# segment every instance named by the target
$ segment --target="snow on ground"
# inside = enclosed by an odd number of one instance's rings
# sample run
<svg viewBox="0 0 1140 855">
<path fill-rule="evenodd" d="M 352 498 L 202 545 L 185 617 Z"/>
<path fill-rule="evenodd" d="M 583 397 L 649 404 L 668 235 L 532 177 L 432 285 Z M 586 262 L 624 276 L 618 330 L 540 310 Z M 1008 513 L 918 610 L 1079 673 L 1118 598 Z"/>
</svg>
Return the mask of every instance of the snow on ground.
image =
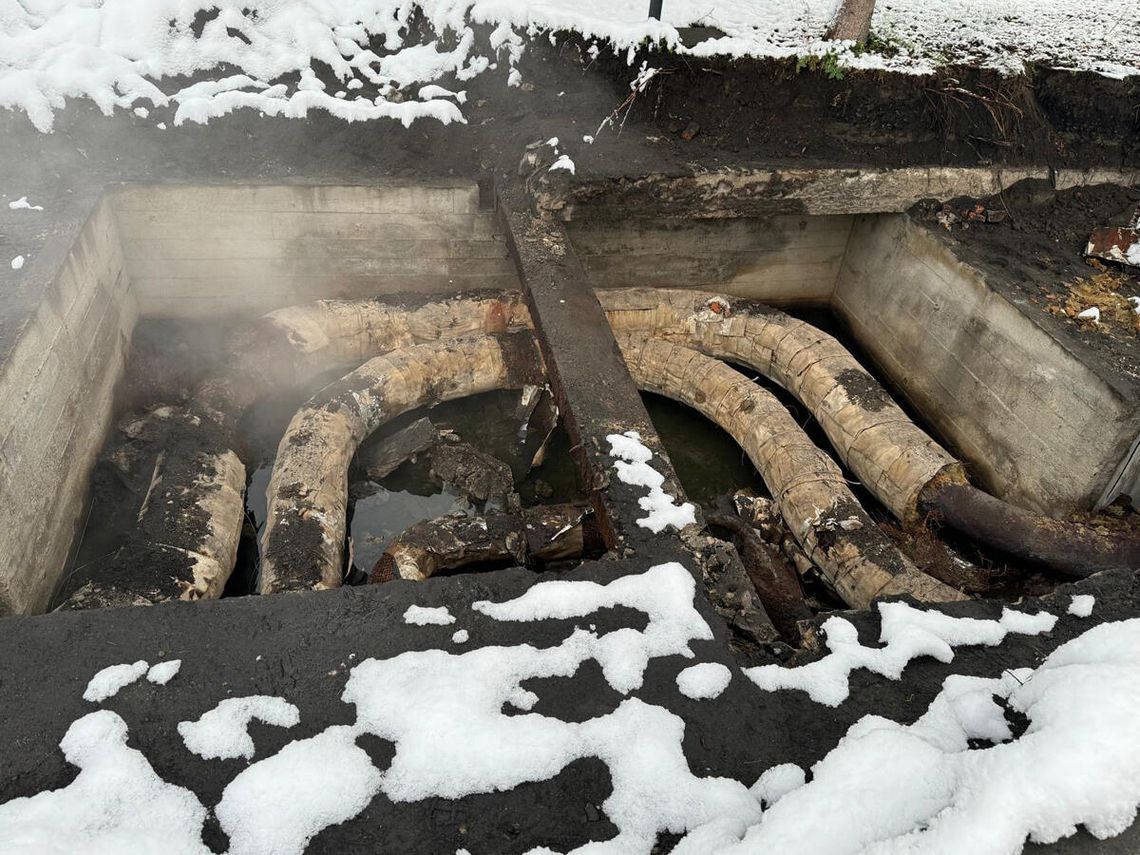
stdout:
<svg viewBox="0 0 1140 855">
<path fill-rule="evenodd" d="M 158 663 L 150 667 L 147 673 L 147 678 L 149 682 L 159 685 L 165 685 L 179 672 L 182 663 L 180 659 L 176 659 Z"/>
<path fill-rule="evenodd" d="M 68 786 L 0 804 L 0 852 L 55 855 L 77 852 L 208 855 L 200 837 L 207 811 L 191 791 L 162 781 L 141 751 L 127 746 L 128 726 L 120 716 L 108 710 L 95 711 L 73 722 L 60 743 L 65 759 L 81 771 Z"/>
<path fill-rule="evenodd" d="M 458 644 L 466 643 L 469 639 L 469 633 L 467 629 L 462 629 L 455 632 L 452 636 L 452 642 Z"/>
<path fill-rule="evenodd" d="M 606 436 L 610 446 L 610 456 L 616 458 L 614 466 L 619 480 L 630 485 L 648 488 L 650 494 L 639 499 L 639 506 L 649 514 L 637 520 L 637 524 L 657 534 L 669 526 L 679 529 L 695 523 L 695 506 L 688 502 L 677 504 L 674 498 L 663 490 L 664 476 L 648 464 L 654 453 L 640 442 L 640 435 L 635 431 L 627 431 L 623 434 L 613 434 Z"/>
<path fill-rule="evenodd" d="M 1040 666 L 987 677 L 951 675 L 925 713 L 910 726 L 867 715 L 809 772 L 788 763 L 761 770 L 754 784 L 694 774 L 682 750 L 686 723 L 669 709 L 626 696 L 610 713 L 574 723 L 530 711 L 540 698 L 522 684 L 544 678 L 570 678 L 589 660 L 598 661 L 612 686 L 625 694 L 637 688 L 651 657 L 692 656 L 689 644 L 713 635 L 695 607 L 696 581 L 680 564 L 666 564 L 604 584 L 566 579 L 539 583 L 511 601 L 473 603 L 471 609 L 496 620 L 522 622 L 582 618 L 614 606 L 637 609 L 648 618 L 643 631 L 625 627 L 603 634 L 575 627 L 557 646 L 488 646 L 455 653 L 435 648 L 364 661 L 351 669 L 341 699 L 357 711 L 354 723 L 333 725 L 246 767 L 226 786 L 214 812 L 235 853 L 299 854 L 321 829 L 358 815 L 380 792 L 394 802 L 452 799 L 551 778 L 576 759 L 594 757 L 607 764 L 614 789 L 601 807 L 618 832 L 616 838 L 578 851 L 648 855 L 662 830 L 683 834 L 677 855 L 788 852 L 840 855 L 908 852 L 997 855 L 1019 852 L 1026 838 L 1049 843 L 1084 826 L 1098 838 L 1117 835 L 1132 822 L 1140 799 L 1140 734 L 1133 721 L 1140 698 L 1140 619 L 1099 625 L 1054 651 Z M 127 724 L 115 713 L 100 710 L 73 722 L 60 746 L 80 773 L 67 787 L 0 804 L 0 852 L 206 852 L 200 837 L 207 811 L 194 794 L 161 780 L 141 752 L 127 746 Z M 901 668 L 906 654 L 948 658 L 954 644 L 997 644 L 1008 631 L 1048 629 L 1053 617 L 1006 612 L 1000 620 L 963 620 L 890 602 L 881 606 L 885 647 L 844 653 L 844 621 L 828 625 L 829 659 L 847 658 L 871 669 Z M 378 770 L 356 740 L 366 733 L 394 743 L 391 765 Z M 730 669 L 703 662 L 685 671 L 705 687 Z M 283 698 L 257 698 L 260 711 L 292 719 L 295 708 Z M 191 725 L 201 730 L 210 717 L 253 698 L 226 700 Z M 203 729 L 249 738 L 243 726 Z M 1002 707 L 1019 712 L 1024 729 Z"/>
<path fill-rule="evenodd" d="M 13 270 L 19 270 L 23 268 L 25 261 L 25 257 L 22 255 L 18 255 L 12 259 L 10 265 Z"/>
<path fill-rule="evenodd" d="M 403 615 L 405 623 L 411 625 L 446 625 L 453 624 L 457 618 L 451 615 L 447 607 L 426 607 L 415 605 L 410 605 Z"/>
<path fill-rule="evenodd" d="M 1085 594 L 1072 596 L 1070 604 L 1067 610 L 1068 614 L 1082 618 L 1089 617 L 1092 613 L 1095 603 L 1095 597 L 1092 595 Z"/>
<path fill-rule="evenodd" d="M 994 678 L 951 675 L 923 716 L 910 726 L 868 715 L 852 726 L 836 748 L 812 768 L 812 781 L 787 793 L 742 835 L 739 824 L 727 819 L 692 833 L 673 850 L 676 855 L 740 855 L 771 852 L 809 852 L 824 855 L 885 855 L 893 853 L 1004 855 L 1021 851 L 1025 839 L 1048 844 L 1075 833 L 1079 824 L 1101 840 L 1121 833 L 1134 821 L 1140 798 L 1140 732 L 1133 717 L 1140 700 L 1140 619 L 1100 625 L 1056 649 L 1037 669 L 1020 669 Z M 995 696 L 1030 721 L 1023 734 L 1015 734 Z M 994 743 L 989 747 L 970 749 L 971 739 Z"/>
<path fill-rule="evenodd" d="M 710 699 L 718 697 L 728 685 L 731 679 L 731 670 L 721 663 L 701 663 L 688 667 L 677 675 L 676 682 L 681 693 L 692 699 Z"/>
<path fill-rule="evenodd" d="M 954 659 L 953 647 L 967 645 L 998 645 L 1009 632 L 1032 635 L 1050 631 L 1056 623 L 1056 616 L 1043 612 L 1031 616 L 1005 607 L 999 620 L 952 617 L 936 611 L 925 611 L 901 602 L 878 603 L 881 621 L 880 647 L 868 647 L 859 643 L 855 626 L 844 618 L 833 616 L 822 625 L 829 653 L 820 659 L 795 668 L 787 668 L 780 665 L 766 665 L 745 669 L 744 673 L 763 690 L 796 689 L 805 691 L 813 701 L 830 706 L 837 706 L 849 696 L 849 674 L 855 669 L 862 668 L 890 679 L 899 679 L 907 664 L 914 658 L 927 655 L 947 664 Z"/>
<path fill-rule="evenodd" d="M 83 696 L 84 700 L 95 703 L 99 703 L 115 695 L 119 690 L 141 678 L 148 670 L 148 663 L 142 659 L 133 663 L 126 663 L 109 666 L 99 671 L 91 678 Z"/>
<path fill-rule="evenodd" d="M 26 196 L 25 196 L 8 203 L 9 209 L 14 210 L 44 211 L 43 207 L 38 205 L 32 205 L 28 200 Z"/>
<path fill-rule="evenodd" d="M 647 2 L 614 3 L 609 0 L 337 0 L 321 3 L 290 0 L 26 0 L 0 2 L 0 106 L 23 110 L 40 130 L 51 130 L 55 113 L 70 98 L 90 98 L 105 112 L 169 105 L 176 108 L 175 123 L 202 122 L 243 107 L 276 116 L 303 117 L 310 110 L 323 110 L 350 121 L 392 117 L 406 124 L 427 116 L 445 123 L 462 122 L 461 97 L 439 83 L 464 82 L 489 71 L 506 75 L 509 86 L 523 82 L 517 64 L 528 38 L 538 38 L 547 30 L 572 30 L 628 56 L 647 38 L 681 54 L 774 57 L 834 54 L 840 64 L 921 73 L 956 60 L 1015 71 L 1032 62 L 1122 76 L 1140 71 L 1140 21 L 1133 0 L 941 0 L 880 0 L 872 28 L 891 54 L 854 54 L 848 46 L 820 41 L 838 0 L 667 0 L 662 21 L 647 19 Z M 725 34 L 688 47 L 680 43 L 678 26 L 713 26 Z M 425 41 L 409 33 L 408 22 L 416 10 L 431 24 Z M 315 69 L 329 67 L 340 83 L 327 92 Z M 185 74 L 207 78 L 182 88 L 168 79 Z M 370 96 L 337 97 L 338 91 L 359 91 L 367 82 Z M 488 25 L 490 37 L 476 37 L 475 25 Z"/>
<path fill-rule="evenodd" d="M 267 724 L 288 728 L 298 725 L 300 718 L 298 708 L 278 697 L 257 695 L 224 699 L 217 706 L 203 714 L 197 721 L 186 721 L 179 723 L 177 728 L 187 749 L 205 759 L 230 759 L 239 757 L 252 758 L 255 752 L 255 746 L 247 726 L 255 718 Z"/>
</svg>

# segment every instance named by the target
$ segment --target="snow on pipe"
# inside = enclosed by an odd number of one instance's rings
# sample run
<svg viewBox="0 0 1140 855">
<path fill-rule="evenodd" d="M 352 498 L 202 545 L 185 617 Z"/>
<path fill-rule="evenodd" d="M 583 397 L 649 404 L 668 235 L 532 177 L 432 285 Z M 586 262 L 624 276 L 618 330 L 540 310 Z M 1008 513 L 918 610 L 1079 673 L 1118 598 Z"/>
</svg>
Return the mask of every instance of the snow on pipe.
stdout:
<svg viewBox="0 0 1140 855">
<path fill-rule="evenodd" d="M 729 433 L 748 455 L 773 495 L 793 536 L 843 600 L 854 609 L 868 606 L 876 596 L 906 593 L 921 601 L 936 602 L 966 599 L 963 594 L 920 571 L 882 533 L 851 492 L 839 468 L 827 454 L 815 446 L 774 395 L 720 361 L 692 349 L 660 340 L 640 341 L 621 335 L 618 340 L 632 377 L 640 388 L 669 397 L 696 409 Z"/>
<path fill-rule="evenodd" d="M 752 368 L 794 394 L 813 414 L 843 461 L 875 496 L 902 522 L 913 525 L 932 511 L 949 526 L 981 542 L 1068 575 L 1081 576 L 1107 568 L 1140 566 L 1140 542 L 1133 536 L 1102 534 L 1086 526 L 1062 522 L 1027 512 L 970 486 L 960 463 L 907 417 L 872 375 L 832 336 L 783 312 L 754 301 L 678 289 L 625 289 L 595 291 L 616 333 L 636 333 L 685 344 L 710 355 Z"/>
<path fill-rule="evenodd" d="M 543 382 L 543 362 L 530 332 L 469 337 L 402 348 L 372 359 L 324 389 L 295 414 L 280 443 L 267 494 L 268 504 L 267 524 L 262 536 L 261 593 L 338 587 L 342 581 L 347 523 L 347 471 L 356 449 L 365 438 L 383 424 L 409 410 L 483 392 Z"/>
</svg>

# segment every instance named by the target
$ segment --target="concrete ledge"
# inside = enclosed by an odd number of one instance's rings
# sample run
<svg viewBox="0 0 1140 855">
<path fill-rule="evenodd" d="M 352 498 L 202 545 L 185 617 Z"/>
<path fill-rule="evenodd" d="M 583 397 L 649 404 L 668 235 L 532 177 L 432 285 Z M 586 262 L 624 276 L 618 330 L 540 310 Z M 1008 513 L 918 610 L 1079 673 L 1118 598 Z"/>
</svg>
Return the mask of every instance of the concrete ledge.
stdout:
<svg viewBox="0 0 1140 855">
<path fill-rule="evenodd" d="M 618 221 L 635 216 L 714 219 L 795 214 L 825 215 L 904 212 L 921 199 L 992 195 L 1025 178 L 1053 179 L 1059 189 L 1091 183 L 1116 183 L 1130 185 L 1140 182 L 1140 172 L 1133 170 L 1063 170 L 1056 172 L 1040 167 L 1017 168 L 939 167 L 873 168 L 792 168 L 738 169 L 670 174 L 649 174 L 637 177 L 616 176 L 576 182 L 564 172 L 544 172 L 532 182 L 535 204 L 543 212 L 567 221 L 589 217 Z"/>
</svg>

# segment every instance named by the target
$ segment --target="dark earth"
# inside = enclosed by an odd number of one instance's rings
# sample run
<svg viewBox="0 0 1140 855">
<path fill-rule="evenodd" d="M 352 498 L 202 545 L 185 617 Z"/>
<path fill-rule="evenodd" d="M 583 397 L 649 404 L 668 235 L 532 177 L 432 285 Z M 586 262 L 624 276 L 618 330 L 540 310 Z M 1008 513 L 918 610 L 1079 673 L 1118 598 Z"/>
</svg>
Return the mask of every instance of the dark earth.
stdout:
<svg viewBox="0 0 1140 855">
<path fill-rule="evenodd" d="M 999 195 L 981 199 L 964 198 L 919 204 L 911 213 L 953 244 L 957 256 L 986 273 L 987 282 L 1057 338 L 1082 355 L 1091 355 L 1090 365 L 1107 364 L 1113 377 L 1132 388 L 1140 387 L 1140 316 L 1124 303 L 1127 296 L 1140 295 L 1140 269 L 1110 262 L 1087 261 L 1084 254 L 1090 231 L 1101 226 L 1126 226 L 1140 202 L 1140 188 L 1106 184 L 1056 191 L 1046 182 L 1032 179 L 1017 183 Z M 1075 303 L 1082 309 L 1100 303 L 1103 321 L 1097 325 L 1060 312 L 1078 280 L 1089 280 L 1108 273 L 1109 294 L 1102 289 Z M 980 207 L 1001 217 L 997 222 L 967 218 Z M 937 221 L 946 208 L 958 218 L 948 229 Z M 1106 301 L 1120 303 L 1120 317 L 1108 318 Z"/>
<path fill-rule="evenodd" d="M 507 90 L 501 72 L 468 83 L 467 125 L 348 124 L 317 112 L 304 122 L 239 113 L 202 126 L 172 127 L 172 112 L 157 108 L 146 121 L 124 112 L 108 119 L 88 103 L 74 103 L 58 115 L 54 134 L 42 136 L 19 113 L 0 115 L 0 187 L 11 199 L 27 194 L 51 216 L 6 217 L 0 256 L 30 255 L 28 273 L 57 262 L 105 185 L 123 180 L 366 182 L 393 176 L 478 178 L 490 193 L 511 191 L 525 144 L 557 135 L 575 144 L 625 101 L 642 58 L 663 69 L 653 85 L 633 102 L 620 133 L 604 131 L 593 146 L 573 149 L 581 178 L 781 165 L 884 166 L 927 164 L 1134 168 L 1140 165 L 1140 83 L 1044 69 L 1016 78 L 952 67 L 928 78 L 853 71 L 838 80 L 788 62 L 703 60 L 658 54 L 587 59 L 577 38 L 561 37 L 555 47 L 541 37 L 531 40 L 520 68 L 528 87 Z M 512 570 L 332 591 L 0 620 L 0 716 L 7 736 L 0 748 L 0 801 L 66 785 L 76 775 L 57 748 L 68 723 L 93 709 L 80 699 L 90 675 L 107 664 L 181 656 L 183 669 L 167 687 L 135 683 L 106 703 L 131 726 L 131 746 L 142 749 L 163 779 L 191 787 L 208 806 L 243 765 L 240 761 L 203 761 L 185 751 L 173 724 L 196 717 L 226 696 L 259 693 L 283 696 L 301 709 L 301 725 L 289 731 L 253 726 L 259 757 L 353 715 L 338 698 L 351 662 L 444 645 L 451 628 L 405 626 L 400 617 L 408 604 L 446 605 L 466 615 L 473 645 L 560 642 L 574 622 L 549 621 L 527 626 L 491 621 L 466 608 L 474 599 L 507 599 L 535 582 L 531 571 Z M 925 658 L 910 665 L 899 683 L 856 671 L 851 699 L 832 711 L 794 692 L 762 693 L 737 674 L 716 706 L 679 697 L 672 681 L 683 664 L 675 658 L 651 661 L 639 698 L 666 705 L 686 719 L 685 753 L 695 772 L 731 776 L 750 785 L 770 765 L 791 761 L 807 767 L 824 756 L 859 717 L 871 712 L 905 723 L 918 718 L 950 672 L 994 676 L 1006 668 L 1036 665 L 1054 648 L 1097 622 L 1133 617 L 1140 603 L 1140 581 L 1135 572 L 1116 570 L 1019 605 L 1029 612 L 1043 606 L 1063 616 L 1049 637 L 1012 636 L 998 648 L 961 648 L 950 667 Z M 599 810 L 611 787 L 603 765 L 586 759 L 546 782 L 455 801 L 394 805 L 379 796 L 360 817 L 318 835 L 313 851 L 448 852 L 469 844 L 484 851 L 520 852 L 539 844 L 567 847 L 612 836 L 614 830 Z M 1079 246 L 1093 226 L 1117 224 L 1133 191 L 1066 191 L 1069 195 L 1028 188 L 1003 194 L 1007 220 L 950 234 L 1031 311 L 1127 374 L 1137 351 L 1046 311 L 1047 298 L 1083 272 Z M 610 711 L 618 700 L 591 665 L 569 681 L 549 681 L 536 712 L 583 718 Z M 629 524 L 629 495 L 617 496 L 635 558 L 590 562 L 562 577 L 605 581 L 681 554 L 675 541 L 643 538 Z M 17 274 L 0 266 L 0 360 L 6 358 L 42 293 L 42 279 Z M 730 629 L 700 595 L 697 603 L 718 638 L 693 645 L 702 661 L 724 661 L 734 669 L 787 656 L 778 646 L 730 644 Z M 579 365 L 564 363 L 571 398 L 600 398 L 594 412 L 629 418 L 628 397 L 590 394 L 586 374 L 613 354 L 602 349 Z M 1140 852 L 1140 827 L 1101 843 L 1082 832 L 1049 848 L 1051 852 Z M 580 454 L 598 459 L 606 418 L 584 418 L 572 438 L 596 443 Z M 1069 593 L 1079 590 L 1097 595 L 1095 616 L 1085 621 L 1063 615 Z M 981 600 L 945 607 L 949 613 L 994 618 L 1002 604 Z M 639 623 L 641 615 L 617 611 L 591 616 L 601 630 Z M 877 616 L 870 611 L 849 614 L 866 644 L 878 638 Z M 536 278 L 561 265 L 540 253 L 522 259 Z M 383 768 L 393 747 L 377 739 L 364 746 Z M 207 843 L 218 851 L 227 843 L 215 824 L 207 828 Z M 1029 258 L 1026 247 L 1046 260 L 1002 264 L 995 258 Z"/>
</svg>

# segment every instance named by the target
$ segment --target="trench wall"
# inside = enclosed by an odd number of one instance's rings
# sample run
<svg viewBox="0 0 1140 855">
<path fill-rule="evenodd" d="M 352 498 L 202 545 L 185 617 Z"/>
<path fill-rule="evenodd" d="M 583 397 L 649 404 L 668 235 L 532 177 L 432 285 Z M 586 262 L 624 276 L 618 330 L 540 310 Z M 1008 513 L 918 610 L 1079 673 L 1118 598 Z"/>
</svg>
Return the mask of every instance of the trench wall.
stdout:
<svg viewBox="0 0 1140 855">
<path fill-rule="evenodd" d="M 123 185 L 109 189 L 74 237 L 62 234 L 55 269 L 46 274 L 43 295 L 0 367 L 0 614 L 42 611 L 67 567 L 85 522 L 90 474 L 114 418 L 114 388 L 124 371 L 133 327 L 140 316 L 255 316 L 286 305 L 329 297 L 445 293 L 474 288 L 518 288 L 518 278 L 501 237 L 494 235 L 492 212 L 482 207 L 476 183 L 419 183 L 366 186 Z"/>
<path fill-rule="evenodd" d="M 802 215 L 776 215 L 765 217 L 690 220 L 638 219 L 611 222 L 595 220 L 572 220 L 567 223 L 568 234 L 594 287 L 610 288 L 631 287 L 711 288 L 737 296 L 785 304 L 827 304 L 833 294 L 854 219 L 851 215 L 812 216 Z"/>
<path fill-rule="evenodd" d="M 569 219 L 566 228 L 594 287 L 604 288 L 647 286 L 707 289 L 782 305 L 828 305 L 841 316 L 884 373 L 939 436 L 967 464 L 974 481 L 999 496 L 1031 509 L 1055 513 L 1097 507 L 1124 493 L 1140 499 L 1140 406 L 1099 376 L 990 287 L 979 272 L 956 260 L 951 250 L 900 214 L 775 214 L 767 216 L 695 219 L 633 217 L 625 219 Z"/>
<path fill-rule="evenodd" d="M 518 280 L 502 239 L 494 235 L 492 211 L 481 209 L 478 185 L 387 184 L 380 186 L 126 185 L 113 192 L 113 205 L 122 232 L 124 260 L 143 314 L 182 317 L 221 314 L 253 316 L 290 304 L 332 297 L 356 298 L 375 294 L 451 292 L 477 288 L 518 288 Z"/>
<path fill-rule="evenodd" d="M 973 479 L 996 494 L 1029 508 L 1051 513 L 1093 506 L 1110 501 L 1120 492 L 1140 492 L 1120 478 L 1140 431 L 1140 409 L 1128 396 L 1104 380 L 994 290 L 979 271 L 959 261 L 948 247 L 903 215 L 857 216 L 832 303 L 879 366 L 968 465 Z"/>
<path fill-rule="evenodd" d="M 89 476 L 111 420 L 114 387 L 122 372 L 138 309 L 126 274 L 117 225 L 109 204 L 104 199 L 95 208 L 51 280 L 10 355 L 0 369 L 0 614 L 42 610 L 67 563 L 75 535 L 83 525 Z"/>
</svg>

